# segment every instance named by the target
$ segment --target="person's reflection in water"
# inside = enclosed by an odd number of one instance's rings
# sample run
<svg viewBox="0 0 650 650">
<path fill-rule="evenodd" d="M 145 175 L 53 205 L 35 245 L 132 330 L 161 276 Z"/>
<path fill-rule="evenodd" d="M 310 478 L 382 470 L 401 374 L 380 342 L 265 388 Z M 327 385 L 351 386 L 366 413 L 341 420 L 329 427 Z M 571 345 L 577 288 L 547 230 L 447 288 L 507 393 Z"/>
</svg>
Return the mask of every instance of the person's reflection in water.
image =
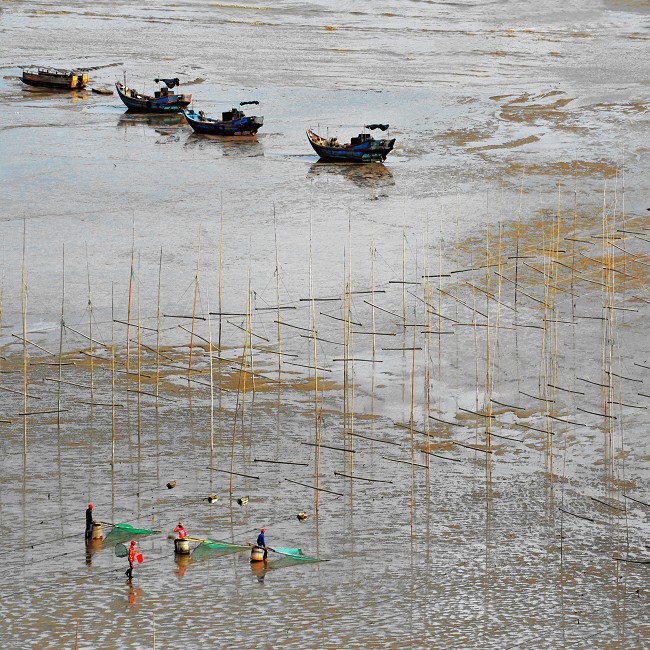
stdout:
<svg viewBox="0 0 650 650">
<path fill-rule="evenodd" d="M 252 573 L 256 576 L 259 583 L 264 583 L 266 573 L 270 570 L 267 562 L 251 562 L 250 565 Z"/>
<path fill-rule="evenodd" d="M 175 554 L 175 561 L 178 567 L 176 571 L 177 575 L 180 577 L 184 576 L 186 570 L 190 563 L 191 557 L 190 555 L 183 555 Z"/>
<path fill-rule="evenodd" d="M 128 583 L 129 587 L 128 598 L 128 603 L 130 607 L 134 607 L 139 599 L 141 599 L 143 595 L 143 591 L 141 587 L 134 587 L 132 582 L 130 580 Z"/>
<path fill-rule="evenodd" d="M 90 539 L 86 540 L 85 553 L 85 560 L 87 566 L 91 566 L 93 557 L 97 551 L 102 549 L 103 544 L 103 540 L 101 539 Z"/>
</svg>

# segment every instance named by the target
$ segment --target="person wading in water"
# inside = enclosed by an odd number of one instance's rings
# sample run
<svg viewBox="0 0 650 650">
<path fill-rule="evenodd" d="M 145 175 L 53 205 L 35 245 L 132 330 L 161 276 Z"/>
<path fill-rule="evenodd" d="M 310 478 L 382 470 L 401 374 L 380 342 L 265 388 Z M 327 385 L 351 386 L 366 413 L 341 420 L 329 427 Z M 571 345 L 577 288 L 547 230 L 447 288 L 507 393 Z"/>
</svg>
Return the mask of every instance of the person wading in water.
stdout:
<svg viewBox="0 0 650 650">
<path fill-rule="evenodd" d="M 187 537 L 187 533 L 185 528 L 181 522 L 178 522 L 178 525 L 175 527 L 173 532 L 177 532 L 178 534 L 178 539 L 184 539 Z"/>
<path fill-rule="evenodd" d="M 266 545 L 265 538 L 265 530 L 266 529 L 262 528 L 257 538 L 256 546 L 264 549 L 264 555 L 262 559 L 267 560 L 268 554 L 268 549 Z"/>
<path fill-rule="evenodd" d="M 136 549 L 135 547 L 136 543 L 133 539 L 130 543 L 130 547 L 128 551 L 128 557 L 129 567 L 126 571 L 125 574 L 129 580 L 133 577 L 132 571 L 136 560 Z"/>
<path fill-rule="evenodd" d="M 89 504 L 86 510 L 86 519 L 85 538 L 86 540 L 91 539 L 92 535 L 93 521 L 93 508 L 94 508 L 93 504 Z"/>
</svg>

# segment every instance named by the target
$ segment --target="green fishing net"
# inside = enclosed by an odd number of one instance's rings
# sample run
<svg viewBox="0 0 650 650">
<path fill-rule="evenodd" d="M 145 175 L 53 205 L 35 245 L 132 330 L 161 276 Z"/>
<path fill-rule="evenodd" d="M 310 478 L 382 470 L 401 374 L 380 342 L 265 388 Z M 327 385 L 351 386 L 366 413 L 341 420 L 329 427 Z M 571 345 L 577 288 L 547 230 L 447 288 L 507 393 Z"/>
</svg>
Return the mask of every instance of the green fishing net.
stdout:
<svg viewBox="0 0 650 650">
<path fill-rule="evenodd" d="M 192 559 L 198 561 L 246 551 L 251 550 L 251 545 L 241 545 L 208 539 L 206 539 L 199 544 L 194 550 L 191 555 Z"/>
<path fill-rule="evenodd" d="M 268 569 L 278 569 L 286 567 L 295 566 L 302 564 L 309 563 L 321 562 L 321 560 L 317 558 L 312 558 L 301 555 L 287 555 L 279 559 L 269 562 Z"/>
<path fill-rule="evenodd" d="M 299 548 L 275 547 L 270 550 L 283 555 L 298 556 L 302 556 L 302 550 Z"/>
<path fill-rule="evenodd" d="M 126 542 L 134 538 L 153 534 L 159 531 L 142 528 L 137 528 L 129 524 L 116 524 L 106 537 L 103 544 L 106 547 L 112 546 Z"/>
</svg>

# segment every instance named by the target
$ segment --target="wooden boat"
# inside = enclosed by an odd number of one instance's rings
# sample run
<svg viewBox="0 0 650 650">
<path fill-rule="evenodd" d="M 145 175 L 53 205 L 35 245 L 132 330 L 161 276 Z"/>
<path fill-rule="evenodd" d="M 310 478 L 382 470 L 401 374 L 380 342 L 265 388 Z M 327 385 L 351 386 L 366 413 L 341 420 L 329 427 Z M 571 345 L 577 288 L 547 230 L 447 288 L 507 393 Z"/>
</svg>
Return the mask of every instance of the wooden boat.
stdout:
<svg viewBox="0 0 650 650">
<path fill-rule="evenodd" d="M 341 144 L 336 137 L 326 139 L 311 130 L 307 130 L 307 136 L 311 145 L 322 160 L 332 162 L 349 162 L 360 163 L 383 162 L 394 146 L 395 139 L 375 139 L 368 133 L 363 132 L 352 138 L 350 143 Z M 389 125 L 383 124 L 371 124 L 364 127 L 372 130 L 376 128 L 387 130 Z"/>
<path fill-rule="evenodd" d="M 165 79 L 162 78 L 153 80 L 158 84 L 165 83 L 152 96 L 142 94 L 136 90 L 118 82 L 116 84 L 117 94 L 130 111 L 159 113 L 179 112 L 188 106 L 192 100 L 192 94 L 177 94 L 172 91 L 174 87 L 179 85 L 179 78 Z"/>
<path fill-rule="evenodd" d="M 232 108 L 230 111 L 222 112 L 222 119 L 213 118 L 207 117 L 203 111 L 182 111 L 187 123 L 191 126 L 195 133 L 228 136 L 251 136 L 255 134 L 263 124 L 264 117 L 260 116 L 246 116 L 239 108 Z M 240 107 L 249 104 L 259 104 L 259 101 L 249 101 L 245 102 L 240 102 Z"/>
<path fill-rule="evenodd" d="M 28 85 L 49 87 L 63 89 L 77 89 L 85 87 L 88 82 L 88 74 L 79 70 L 71 70 L 51 68 L 37 68 L 24 68 L 22 72 L 22 81 Z"/>
</svg>

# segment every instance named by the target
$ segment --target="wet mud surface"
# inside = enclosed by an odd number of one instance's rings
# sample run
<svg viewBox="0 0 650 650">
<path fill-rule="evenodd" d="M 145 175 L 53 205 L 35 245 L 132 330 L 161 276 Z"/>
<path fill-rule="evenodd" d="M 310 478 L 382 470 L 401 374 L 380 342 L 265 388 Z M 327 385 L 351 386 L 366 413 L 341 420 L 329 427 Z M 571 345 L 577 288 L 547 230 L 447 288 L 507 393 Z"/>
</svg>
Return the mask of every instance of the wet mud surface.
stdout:
<svg viewBox="0 0 650 650">
<path fill-rule="evenodd" d="M 1 10 L 0 101 L 5 119 L 0 127 L 0 524 L 7 567 L 0 598 L 4 642 L 14 647 L 227 648 L 640 648 L 648 645 L 648 579 L 650 349 L 647 338 L 650 255 L 647 145 L 648 3 L 639 0 L 529 4 L 465 2 L 354 3 L 149 3 L 4 3 Z M 245 100 L 258 99 L 265 124 L 255 139 L 197 138 L 178 116 L 129 115 L 116 96 L 92 94 L 91 87 L 111 88 L 126 75 L 128 82 L 150 93 L 154 77 L 179 76 L 198 109 L 215 115 Z M 201 561 L 174 556 L 171 532 L 180 519 L 192 536 L 251 544 L 263 525 L 271 547 L 295 547 L 325 562 L 278 568 L 255 566 L 245 552 Z M 396 146 L 383 167 L 318 163 L 304 135 L 307 127 L 344 141 L 371 122 L 389 122 Z M 99 520 L 161 531 L 137 541 L 146 559 L 126 581 L 126 561 L 100 542 L 83 543 L 84 510 L 91 501 Z M 62 93 L 22 86 L 19 68 L 28 64 L 91 67 L 88 90 Z"/>
</svg>

